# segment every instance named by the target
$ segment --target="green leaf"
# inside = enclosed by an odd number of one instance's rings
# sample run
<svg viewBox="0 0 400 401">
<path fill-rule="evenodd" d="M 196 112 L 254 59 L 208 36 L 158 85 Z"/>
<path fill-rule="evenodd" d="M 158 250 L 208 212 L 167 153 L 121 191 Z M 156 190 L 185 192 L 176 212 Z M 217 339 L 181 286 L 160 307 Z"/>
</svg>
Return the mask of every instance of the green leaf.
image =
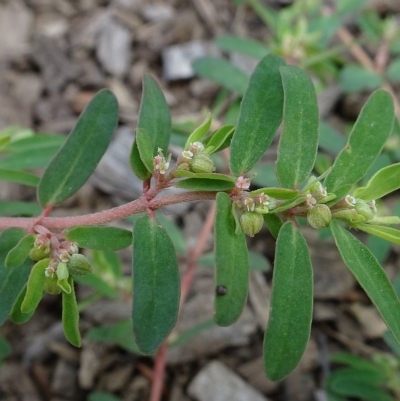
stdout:
<svg viewBox="0 0 400 401">
<path fill-rule="evenodd" d="M 365 371 L 348 368 L 346 369 L 341 369 L 331 374 L 327 380 L 327 384 L 330 390 L 339 395 L 350 397 L 360 398 L 367 401 L 393 401 L 393 398 L 384 390 L 378 387 L 379 379 L 378 381 L 376 373 Z"/>
<path fill-rule="evenodd" d="M 240 95 L 244 95 L 249 81 L 248 75 L 245 72 L 228 61 L 220 58 L 212 57 L 202 57 L 196 59 L 192 64 L 192 68 L 200 77 L 208 79 L 218 83 L 228 90 L 232 90 Z"/>
<path fill-rule="evenodd" d="M 283 122 L 283 129 L 278 148 L 278 156 L 276 164 L 277 176 L 283 187 L 292 188 L 297 188 L 301 182 L 307 179 L 314 165 L 317 152 L 319 131 L 318 133 L 319 116 L 317 100 L 313 84 L 305 72 L 299 68 L 294 66 L 284 66 L 280 68 L 284 93 Z"/>
<path fill-rule="evenodd" d="M 26 202 L 14 202 L 0 201 L 0 216 L 37 216 L 42 212 L 42 208 L 36 203 Z"/>
<path fill-rule="evenodd" d="M 225 191 L 233 189 L 235 184 L 230 181 L 218 179 L 200 178 L 189 178 L 184 180 L 179 181 L 174 184 L 176 187 L 196 191 Z"/>
<path fill-rule="evenodd" d="M 263 215 L 264 221 L 268 229 L 274 238 L 277 239 L 280 230 L 283 224 L 282 220 L 280 218 L 277 214 L 272 214 L 268 213 L 268 214 Z"/>
<path fill-rule="evenodd" d="M 354 196 L 362 199 L 368 201 L 382 198 L 384 196 L 400 188 L 400 163 L 397 163 L 383 168 L 376 173 L 368 182 L 365 187 L 357 188 L 354 192 Z"/>
<path fill-rule="evenodd" d="M 35 175 L 27 172 L 15 170 L 1 169 L 0 170 L 0 180 L 2 180 L 16 183 L 24 185 L 32 186 L 36 187 L 38 185 L 40 178 Z"/>
<path fill-rule="evenodd" d="M 163 93 L 154 79 L 149 75 L 145 75 L 143 82 L 143 90 L 137 128 L 143 129 L 149 134 L 152 145 L 152 152 L 153 158 L 157 153 L 160 147 L 165 154 L 167 153 L 171 132 L 171 118 L 169 108 Z M 142 160 L 139 151 L 137 142 L 135 138 L 130 155 L 130 162 L 132 170 L 140 179 L 144 180 L 149 179 L 151 175 Z"/>
<path fill-rule="evenodd" d="M 96 275 L 92 273 L 88 273 L 80 276 L 74 276 L 74 280 L 80 284 L 87 285 L 94 288 L 97 292 L 109 298 L 114 299 L 118 297 L 118 291 L 110 286 L 109 284 L 102 279 Z"/>
<path fill-rule="evenodd" d="M 400 58 L 395 58 L 389 65 L 387 71 L 387 77 L 392 81 L 396 82 L 400 82 Z"/>
<path fill-rule="evenodd" d="M 236 182 L 236 178 L 231 176 L 218 173 L 195 173 L 190 171 L 182 170 L 175 170 L 174 172 L 174 176 L 181 178 L 191 178 L 215 180 L 221 180 L 230 182 L 234 183 Z"/>
<path fill-rule="evenodd" d="M 216 38 L 215 41 L 218 47 L 219 47 L 223 50 L 230 52 L 235 52 L 247 55 L 256 59 L 261 59 L 269 53 L 269 52 L 265 45 L 258 41 L 252 39 L 230 35 L 224 35 Z"/>
<path fill-rule="evenodd" d="M 334 354 L 330 357 L 331 362 L 345 364 L 352 368 L 360 370 L 374 372 L 377 376 L 377 382 L 385 380 L 385 375 L 380 366 L 375 363 L 346 352 L 342 352 Z"/>
<path fill-rule="evenodd" d="M 337 246 L 344 262 L 377 308 L 386 324 L 393 334 L 399 344 L 400 342 L 400 302 L 392 286 L 383 269 L 379 264 L 368 248 L 335 221 L 332 221 L 330 226 Z"/>
<path fill-rule="evenodd" d="M 107 148 L 118 122 L 118 105 L 117 100 L 112 92 L 106 89 L 97 93 L 92 99 L 80 116 L 75 126 L 64 144 L 51 161 L 46 169 L 38 187 L 38 198 L 41 206 L 54 205 L 66 200 L 82 187 L 93 172 Z"/>
<path fill-rule="evenodd" d="M 126 248 L 131 245 L 132 239 L 132 233 L 128 230 L 115 227 L 103 226 L 77 226 L 66 229 L 63 233 L 67 240 L 77 242 L 79 247 L 93 249 L 108 251 L 117 251 Z"/>
<path fill-rule="evenodd" d="M 27 284 L 27 288 L 25 296 L 21 305 L 21 313 L 30 313 L 35 311 L 37 307 L 43 296 L 44 286 L 46 276 L 45 275 L 45 271 L 49 264 L 50 259 L 46 258 L 39 261 L 32 267 L 28 280 Z"/>
<path fill-rule="evenodd" d="M 152 174 L 154 169 L 153 157 L 157 155 L 153 153 L 153 145 L 150 136 L 148 132 L 142 128 L 137 128 L 136 131 L 135 138 L 138 148 L 140 156 L 140 159 L 143 163 L 149 173 Z"/>
<path fill-rule="evenodd" d="M 378 261 L 381 265 L 382 264 L 387 260 L 391 250 L 391 243 L 381 238 L 371 235 L 367 238 L 366 244 L 368 248 L 372 253 Z"/>
<path fill-rule="evenodd" d="M 62 321 L 64 334 L 69 343 L 76 347 L 81 347 L 81 337 L 79 329 L 79 314 L 78 307 L 76 299 L 74 285 L 74 281 L 71 275 L 68 279 L 68 283 L 71 288 L 71 293 L 62 292 Z"/>
<path fill-rule="evenodd" d="M 385 331 L 383 335 L 383 338 L 385 342 L 392 351 L 394 353 L 398 356 L 400 357 L 400 346 L 396 340 L 393 335 L 390 331 Z"/>
<path fill-rule="evenodd" d="M 250 171 L 248 175 L 251 176 L 255 176 L 252 180 L 252 184 L 262 187 L 277 187 L 280 185 L 277 179 L 275 172 L 275 164 L 266 164 L 260 163 Z"/>
<path fill-rule="evenodd" d="M 133 231 L 133 330 L 138 347 L 144 354 L 151 354 L 158 348 L 170 333 L 176 322 L 179 307 L 180 291 L 180 283 L 177 258 L 173 244 L 164 228 L 160 226 L 156 220 L 152 219 L 146 214 L 136 220 Z"/>
<path fill-rule="evenodd" d="M 25 284 L 21 291 L 18 295 L 13 305 L 10 313 L 10 317 L 11 321 L 17 324 L 23 324 L 30 320 L 30 319 L 33 315 L 35 311 L 36 310 L 34 310 L 29 313 L 23 313 L 21 310 L 22 303 L 25 298 L 27 289 L 27 285 Z"/>
<path fill-rule="evenodd" d="M 9 228 L 0 233 L 0 300 L 1 298 L 0 307 L 0 326 L 4 323 L 7 318 L 18 295 L 26 283 L 30 272 L 31 262 L 27 260 L 22 266 L 17 269 L 7 269 L 4 264 L 7 253 L 22 239 L 26 232 L 20 228 Z"/>
<path fill-rule="evenodd" d="M 250 192 L 250 195 L 253 196 L 259 195 L 263 193 L 271 197 L 281 199 L 291 199 L 295 198 L 299 195 L 299 191 L 285 188 L 279 188 L 269 187 L 267 188 L 261 188 Z"/>
<path fill-rule="evenodd" d="M 368 224 L 360 223 L 353 226 L 358 229 L 381 238 L 385 240 L 396 244 L 400 244 L 400 230 L 391 227 L 375 225 L 376 224 Z"/>
<path fill-rule="evenodd" d="M 306 196 L 297 196 L 299 197 L 293 199 L 289 199 L 280 204 L 278 207 L 270 211 L 270 213 L 279 213 L 283 211 L 287 210 L 298 205 L 306 200 Z"/>
<path fill-rule="evenodd" d="M 224 125 L 214 132 L 210 138 L 204 142 L 206 149 L 206 153 L 211 154 L 215 153 L 224 149 L 230 145 L 231 138 L 234 132 L 235 127 L 231 125 Z"/>
<path fill-rule="evenodd" d="M 391 132 L 394 118 L 393 100 L 387 92 L 382 90 L 378 90 L 372 94 L 367 102 L 362 109 L 360 114 L 351 132 L 346 145 L 339 154 L 334 163 L 330 172 L 324 181 L 328 191 L 336 194 L 339 201 L 350 190 L 351 186 L 359 181 L 367 172 L 372 165 L 382 149 Z"/>
<path fill-rule="evenodd" d="M 37 153 L 45 152 L 49 149 L 54 150 L 54 153 L 63 145 L 66 139 L 65 135 L 45 134 L 38 134 L 31 136 L 22 138 L 15 141 L 10 141 L 5 149 L 7 152 L 17 153 L 29 151 L 33 153 L 39 152 Z"/>
<path fill-rule="evenodd" d="M 10 250 L 5 260 L 5 268 L 14 268 L 22 265 L 29 255 L 30 251 L 34 244 L 37 235 L 30 234 L 25 236 L 19 241 L 17 245 Z"/>
<path fill-rule="evenodd" d="M 279 57 L 268 55 L 260 61 L 250 79 L 250 82 L 242 101 L 237 127 L 232 139 L 231 146 L 231 151 L 230 168 L 233 174 L 238 176 L 250 170 L 260 159 L 270 145 L 277 130 L 282 121 L 283 103 L 283 92 L 281 76 L 278 68 L 286 63 Z"/>
<path fill-rule="evenodd" d="M 228 194 L 222 192 L 217 194 L 216 201 L 216 210 L 214 231 L 215 239 L 215 252 L 216 280 L 215 310 L 214 321 L 221 326 L 228 326 L 237 321 L 241 314 L 246 303 L 248 291 L 249 269 L 249 260 L 246 239 L 244 234 L 241 230 L 237 234 L 235 219 L 232 213 L 231 199 Z M 226 289 L 226 294 L 219 294 L 217 288 L 221 286 Z"/>
<path fill-rule="evenodd" d="M 157 211 L 155 212 L 158 220 L 164 228 L 171 239 L 174 245 L 176 252 L 182 254 L 186 253 L 186 241 L 183 235 L 181 230 L 170 220 L 163 215 L 162 211 Z"/>
<path fill-rule="evenodd" d="M 184 150 L 188 150 L 190 146 L 190 144 L 201 140 L 208 132 L 211 126 L 212 120 L 212 114 L 208 113 L 205 119 L 202 124 L 193 131 L 189 136 L 186 142 Z"/>
<path fill-rule="evenodd" d="M 270 270 L 270 264 L 267 258 L 265 258 L 262 254 L 250 251 L 248 252 L 249 260 L 249 269 L 251 270 L 262 271 L 266 272 Z M 214 268 L 215 264 L 215 257 L 214 252 L 210 252 L 205 254 L 198 259 L 198 263 L 204 266 Z"/>
<path fill-rule="evenodd" d="M 281 380 L 293 371 L 300 361 L 309 340 L 311 326 L 313 303 L 313 276 L 311 262 L 306 242 L 299 230 L 290 222 L 285 222 L 279 233 L 277 241 L 273 276 L 270 315 L 264 341 L 264 364 L 268 378 L 275 381 Z"/>
<path fill-rule="evenodd" d="M 118 346 L 126 350 L 135 354 L 141 354 L 132 334 L 132 322 L 129 318 L 129 320 L 124 320 L 115 324 L 111 325 L 92 328 L 87 332 L 85 337 L 92 340 L 112 345 Z"/>
<path fill-rule="evenodd" d="M 344 92 L 350 93 L 359 91 L 364 90 L 372 90 L 376 89 L 383 84 L 383 78 L 378 74 L 372 71 L 360 66 L 354 65 L 348 65 L 341 70 L 339 74 L 339 82 Z"/>
</svg>

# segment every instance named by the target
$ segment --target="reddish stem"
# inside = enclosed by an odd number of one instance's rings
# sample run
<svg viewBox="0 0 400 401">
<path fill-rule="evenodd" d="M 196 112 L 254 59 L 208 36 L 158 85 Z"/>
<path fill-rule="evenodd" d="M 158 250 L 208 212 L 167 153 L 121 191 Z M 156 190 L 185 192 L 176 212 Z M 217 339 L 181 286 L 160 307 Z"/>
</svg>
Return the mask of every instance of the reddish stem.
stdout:
<svg viewBox="0 0 400 401">
<path fill-rule="evenodd" d="M 164 342 L 161 346 L 157 352 L 155 359 L 155 362 L 151 392 L 149 401 L 159 401 L 162 395 L 165 373 L 166 361 L 166 357 L 168 346 L 167 342 Z"/>
</svg>

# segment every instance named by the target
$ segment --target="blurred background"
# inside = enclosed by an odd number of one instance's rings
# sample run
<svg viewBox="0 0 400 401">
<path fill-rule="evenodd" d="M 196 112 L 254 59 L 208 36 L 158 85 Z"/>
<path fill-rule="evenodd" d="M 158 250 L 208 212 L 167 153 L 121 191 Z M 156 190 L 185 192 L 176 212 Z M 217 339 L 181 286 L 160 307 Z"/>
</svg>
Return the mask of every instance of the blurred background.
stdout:
<svg viewBox="0 0 400 401">
<path fill-rule="evenodd" d="M 120 104 L 119 126 L 111 144 L 93 176 L 78 193 L 55 210 L 54 216 L 77 215 L 103 210 L 139 197 L 143 186 L 131 173 L 128 160 L 139 109 L 143 74 L 151 74 L 160 83 L 174 118 L 171 154 L 178 155 L 189 133 L 212 111 L 214 130 L 223 124 L 235 124 L 249 76 L 261 58 L 271 52 L 306 70 L 316 85 L 321 117 L 320 148 L 314 173 L 323 174 L 343 146 L 355 120 L 370 93 L 381 86 L 393 94 L 400 118 L 400 2 L 396 0 L 192 0 L 147 1 L 143 0 L 0 0 L 0 168 L 33 171 L 39 175 L 72 129 L 80 113 L 96 91 L 106 87 L 114 92 Z M 274 240 L 266 229 L 251 242 L 251 274 L 248 305 L 238 323 L 223 329 L 212 324 L 214 294 L 212 233 L 208 239 L 204 255 L 199 259 L 195 281 L 171 339 L 163 400 L 176 401 L 231 401 L 250 400 L 291 401 L 400 400 L 400 352 L 386 331 L 385 324 L 338 257 L 328 234 L 303 228 L 310 245 L 315 273 L 315 307 L 312 337 L 299 368 L 280 384 L 265 379 L 262 364 L 262 340 L 268 316 Z M 93 277 L 78 284 L 83 348 L 74 350 L 63 337 L 60 319 L 60 298 L 46 295 L 33 319 L 22 327 L 7 322 L 0 329 L 0 400 L 143 401 L 149 397 L 153 368 L 153 359 L 138 355 L 131 333 L 130 277 L 131 249 L 116 254 L 96 251 L 86 253 L 94 268 Z M 158 215 L 173 239 L 184 272 L 212 202 L 170 206 Z M 41 212 L 34 203 L 36 188 L 3 181 L 0 185 L 0 215 L 34 215 Z M 362 236 L 399 290 L 399 247 L 369 236 Z M 400 128 L 397 120 L 392 135 L 366 179 L 387 164 L 400 161 Z M 276 142 L 257 166 L 254 188 L 275 185 L 274 170 Z M 379 206 L 398 216 L 400 209 L 396 195 Z M 226 167 L 226 161 L 215 159 L 222 172 Z M 127 228 L 132 221 L 118 223 Z"/>
</svg>

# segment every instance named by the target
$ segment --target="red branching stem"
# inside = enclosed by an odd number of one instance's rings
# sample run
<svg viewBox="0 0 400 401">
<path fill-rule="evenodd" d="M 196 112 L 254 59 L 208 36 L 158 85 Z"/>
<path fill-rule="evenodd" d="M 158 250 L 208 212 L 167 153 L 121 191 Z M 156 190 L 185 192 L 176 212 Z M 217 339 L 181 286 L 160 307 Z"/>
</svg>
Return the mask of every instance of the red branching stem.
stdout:
<svg viewBox="0 0 400 401">
<path fill-rule="evenodd" d="M 124 205 L 107 210 L 91 214 L 79 216 L 58 218 L 50 217 L 40 218 L 40 224 L 48 229 L 52 231 L 60 231 L 73 226 L 82 225 L 90 225 L 103 224 L 123 219 L 137 213 L 145 212 L 148 207 L 153 210 L 169 205 L 178 203 L 207 200 L 214 200 L 217 192 L 203 192 L 197 191 L 165 196 L 148 201 L 142 197 Z M 0 218 L 0 231 L 10 227 L 18 227 L 28 229 L 32 227 L 32 222 L 37 223 L 37 218 L 5 218 Z M 157 191 L 150 193 L 154 190 L 150 190 L 146 196 L 157 196 Z"/>
<path fill-rule="evenodd" d="M 162 395 L 164 382 L 166 362 L 166 357 L 168 345 L 165 341 L 161 346 L 157 352 L 155 359 L 155 363 L 151 391 L 149 401 L 159 401 Z"/>
</svg>

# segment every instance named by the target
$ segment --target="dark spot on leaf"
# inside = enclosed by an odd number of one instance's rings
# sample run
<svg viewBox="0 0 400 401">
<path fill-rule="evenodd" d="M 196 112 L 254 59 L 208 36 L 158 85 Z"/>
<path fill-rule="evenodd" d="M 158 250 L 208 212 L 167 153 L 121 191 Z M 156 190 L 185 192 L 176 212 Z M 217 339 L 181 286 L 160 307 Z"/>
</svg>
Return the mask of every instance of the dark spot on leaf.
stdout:
<svg viewBox="0 0 400 401">
<path fill-rule="evenodd" d="M 218 285 L 216 288 L 216 294 L 222 296 L 226 295 L 227 293 L 227 289 L 226 287 L 222 285 Z"/>
</svg>

